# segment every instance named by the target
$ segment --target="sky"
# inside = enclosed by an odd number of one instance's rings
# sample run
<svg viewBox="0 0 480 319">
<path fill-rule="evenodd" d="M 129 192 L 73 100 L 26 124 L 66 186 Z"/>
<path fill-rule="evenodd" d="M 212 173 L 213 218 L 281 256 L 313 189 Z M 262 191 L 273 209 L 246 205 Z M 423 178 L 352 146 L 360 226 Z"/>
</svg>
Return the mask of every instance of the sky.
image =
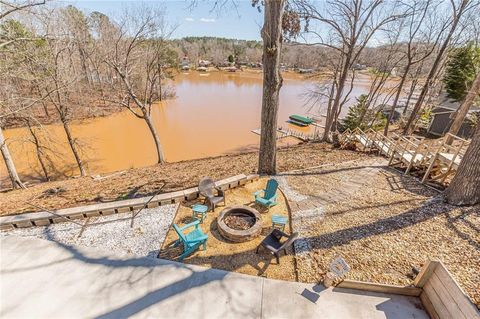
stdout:
<svg viewBox="0 0 480 319">
<path fill-rule="evenodd" d="M 261 40 L 260 31 L 263 20 L 263 14 L 251 5 L 251 0 L 235 0 L 236 8 L 230 2 L 220 9 L 216 8 L 213 1 L 201 0 L 196 0 L 196 5 L 192 7 L 192 1 L 185 0 L 141 1 L 121 1 L 107 0 L 99 1 L 78 0 L 74 1 L 61 1 L 65 4 L 71 4 L 87 12 L 98 11 L 108 15 L 114 15 L 119 13 L 126 7 L 145 4 L 164 7 L 166 13 L 167 19 L 171 25 L 177 26 L 172 38 L 180 38 L 188 36 L 206 36 L 232 38 L 250 40 Z"/>
</svg>

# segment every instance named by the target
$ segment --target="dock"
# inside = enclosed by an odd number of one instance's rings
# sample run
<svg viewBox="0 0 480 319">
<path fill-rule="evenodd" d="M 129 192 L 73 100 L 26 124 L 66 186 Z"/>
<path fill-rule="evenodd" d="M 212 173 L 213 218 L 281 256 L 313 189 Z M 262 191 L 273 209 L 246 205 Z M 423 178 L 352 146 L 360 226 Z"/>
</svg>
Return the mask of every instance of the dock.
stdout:
<svg viewBox="0 0 480 319">
<path fill-rule="evenodd" d="M 311 141 L 318 140 L 320 137 L 319 133 L 315 132 L 310 134 L 304 133 L 294 130 L 282 128 L 277 128 L 277 140 L 280 139 L 288 137 L 293 137 L 305 142 Z M 259 135 L 261 135 L 261 130 L 260 128 L 250 131 L 253 133 Z"/>
</svg>

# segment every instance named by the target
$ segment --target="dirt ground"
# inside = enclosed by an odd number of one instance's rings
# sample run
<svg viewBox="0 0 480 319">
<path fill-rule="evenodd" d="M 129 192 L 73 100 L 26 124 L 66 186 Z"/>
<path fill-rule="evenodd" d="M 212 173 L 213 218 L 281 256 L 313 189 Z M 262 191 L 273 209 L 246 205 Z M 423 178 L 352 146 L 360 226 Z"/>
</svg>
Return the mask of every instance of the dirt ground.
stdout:
<svg viewBox="0 0 480 319">
<path fill-rule="evenodd" d="M 476 304 L 480 306 L 480 206 L 461 208 L 448 205 L 443 202 L 440 194 L 422 185 L 414 179 L 390 168 L 385 168 L 368 178 L 362 176 L 363 186 L 348 196 L 348 200 L 334 201 L 324 206 L 325 218 L 319 222 L 308 225 L 307 236 L 311 251 L 297 258 L 299 281 L 314 282 L 321 280 L 335 256 L 341 255 L 351 267 L 351 271 L 346 275 L 349 279 L 401 285 L 409 285 L 413 283 L 413 267 L 419 269 L 428 259 L 437 258 L 442 261 L 461 286 Z M 360 173 L 361 167 L 346 167 L 324 168 L 316 170 L 310 170 L 303 174 L 288 177 L 290 187 L 311 197 L 321 197 L 336 188 L 347 187 L 348 176 L 354 177 Z"/>
<path fill-rule="evenodd" d="M 214 212 L 209 212 L 201 227 L 208 236 L 206 252 L 200 249 L 184 260 L 185 263 L 193 264 L 258 276 L 264 276 L 270 278 L 292 281 L 296 280 L 293 254 L 292 249 L 288 249 L 288 255 L 281 255 L 280 264 L 276 264 L 275 258 L 263 249 L 257 255 L 255 250 L 264 237 L 269 234 L 272 229 L 271 218 L 272 214 L 288 216 L 287 204 L 282 194 L 278 191 L 278 204 L 268 210 L 263 209 L 254 203 L 253 193 L 258 190 L 264 189 L 267 179 L 263 178 L 247 185 L 226 192 L 226 206 L 241 205 L 246 205 L 258 210 L 261 214 L 262 220 L 262 232 L 260 236 L 250 241 L 242 243 L 234 243 L 224 239 L 218 231 L 216 219 L 225 206 L 222 205 L 216 208 Z M 181 249 L 173 247 L 173 242 L 179 238 L 174 229 L 170 228 L 160 252 L 160 257 L 173 260 L 181 254 Z M 195 203 L 203 203 L 201 199 L 181 205 L 173 223 L 180 226 L 193 221 L 191 207 Z M 291 233 L 288 224 L 285 229 L 285 233 Z"/>
<path fill-rule="evenodd" d="M 33 185 L 25 189 L 4 191 L 0 193 L 0 215 L 9 215 L 27 212 L 38 211 L 39 209 L 29 205 L 29 203 L 48 209 L 57 209 L 109 201 L 133 198 L 151 195 L 158 191 L 169 192 L 197 186 L 200 179 L 205 176 L 209 176 L 216 180 L 239 174 L 246 174 L 255 173 L 258 160 L 258 152 L 250 152 L 241 154 L 170 163 L 141 168 L 130 169 L 121 173 L 111 174 L 101 178 L 85 177 L 49 182 Z M 279 172 L 315 166 L 333 162 L 341 162 L 363 157 L 363 154 L 351 151 L 334 149 L 328 144 L 315 143 L 311 144 L 303 144 L 280 149 L 277 155 Z"/>
</svg>

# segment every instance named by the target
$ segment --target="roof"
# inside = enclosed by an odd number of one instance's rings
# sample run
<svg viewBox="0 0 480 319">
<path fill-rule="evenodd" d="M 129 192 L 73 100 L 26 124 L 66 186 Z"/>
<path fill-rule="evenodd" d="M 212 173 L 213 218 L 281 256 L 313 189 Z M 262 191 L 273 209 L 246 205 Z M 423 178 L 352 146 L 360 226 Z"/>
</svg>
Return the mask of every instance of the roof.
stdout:
<svg viewBox="0 0 480 319">
<path fill-rule="evenodd" d="M 458 110 L 461 104 L 461 102 L 459 102 L 447 97 L 446 93 L 442 93 L 438 98 L 437 101 L 437 105 L 440 107 L 454 111 Z M 475 104 L 470 108 L 470 112 L 475 111 L 479 111 L 480 109 L 480 105 L 476 104 Z"/>
</svg>

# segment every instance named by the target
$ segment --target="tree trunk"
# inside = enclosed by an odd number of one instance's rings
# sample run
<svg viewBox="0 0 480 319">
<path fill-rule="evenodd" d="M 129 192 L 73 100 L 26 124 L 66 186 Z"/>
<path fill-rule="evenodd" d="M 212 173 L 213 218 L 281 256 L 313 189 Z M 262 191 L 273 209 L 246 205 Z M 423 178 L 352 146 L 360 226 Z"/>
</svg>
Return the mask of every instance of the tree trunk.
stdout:
<svg viewBox="0 0 480 319">
<path fill-rule="evenodd" d="M 443 59 L 444 54 L 448 47 L 451 39 L 456 29 L 460 19 L 466 8 L 470 0 L 463 0 L 458 10 L 454 16 L 450 30 L 437 55 L 426 79 L 426 81 L 419 96 L 419 98 L 415 105 L 404 129 L 403 134 L 406 135 L 411 134 L 413 130 L 413 123 L 414 123 L 426 97 L 429 89 L 433 83 L 435 77 Z"/>
<path fill-rule="evenodd" d="M 77 165 L 80 171 L 80 175 L 82 176 L 86 176 L 86 172 L 83 165 L 82 161 L 80 157 L 71 133 L 70 128 L 67 121 L 63 118 L 62 121 L 65 133 L 66 133 L 67 139 L 75 159 L 77 163 Z"/>
<path fill-rule="evenodd" d="M 403 110 L 402 114 L 405 115 L 408 109 L 408 107 L 410 103 L 410 101 L 416 88 L 417 82 L 418 84 L 418 79 L 413 79 L 411 83 L 409 94 L 408 94 L 405 106 Z"/>
<path fill-rule="evenodd" d="M 474 205 L 480 203 L 480 143 L 480 126 L 478 123 L 476 130 L 469 147 L 466 152 L 450 185 L 445 192 L 445 196 L 448 203 L 455 205 Z"/>
<path fill-rule="evenodd" d="M 9 176 L 12 183 L 12 187 L 15 189 L 22 188 L 26 188 L 24 184 L 21 181 L 16 170 L 14 163 L 12 159 L 7 145 L 3 134 L 3 130 L 0 126 L 0 148 Z"/>
<path fill-rule="evenodd" d="M 388 136 L 389 124 L 392 122 L 395 111 L 404 85 L 410 68 L 411 67 L 411 63 L 410 60 L 406 67 L 403 75 L 399 84 L 396 94 L 386 125 L 384 129 L 384 136 Z"/>
<path fill-rule="evenodd" d="M 149 114 L 144 114 L 144 119 L 148 126 L 154 140 L 155 146 L 156 146 L 157 156 L 157 164 L 161 164 L 165 163 L 164 156 L 162 148 L 158 134 Z"/>
<path fill-rule="evenodd" d="M 158 79 L 158 100 L 161 102 L 163 99 L 162 94 L 163 96 L 162 87 L 162 69 L 160 65 L 158 65 L 158 74 L 159 72 Z"/>
<path fill-rule="evenodd" d="M 332 82 L 332 87 L 330 88 L 328 104 L 327 109 L 324 132 L 323 133 L 322 140 L 323 142 L 327 142 L 329 138 L 330 128 L 332 126 L 333 118 L 332 113 L 332 109 L 333 99 L 329 98 L 333 96 L 335 92 L 336 84 Z"/>
<path fill-rule="evenodd" d="M 333 118 L 329 127 L 326 125 L 325 130 L 327 130 L 327 128 L 329 132 L 335 132 L 337 129 L 337 121 L 340 107 L 340 103 L 343 93 L 345 87 L 345 83 L 347 79 L 349 68 L 351 57 L 351 51 L 347 55 L 345 63 L 340 77 L 338 82 L 337 89 L 334 101 L 333 100 L 332 111 Z"/>
<path fill-rule="evenodd" d="M 478 96 L 480 92 L 480 71 L 476 77 L 472 85 L 459 109 L 457 110 L 453 124 L 450 128 L 449 133 L 454 134 L 452 135 L 457 135 L 471 106 L 472 106 Z M 449 146 L 453 142 L 453 138 L 449 136 L 446 142 Z"/>
<path fill-rule="evenodd" d="M 277 131 L 277 117 L 279 102 L 279 95 L 282 84 L 282 79 L 279 68 L 281 51 L 282 35 L 282 19 L 284 10 L 285 0 L 266 0 L 264 11 L 264 25 L 261 32 L 263 41 L 263 90 L 261 120 L 261 132 L 258 170 L 259 174 L 267 174 L 271 175 L 276 173 L 276 153 Z"/>
<path fill-rule="evenodd" d="M 48 172 L 48 170 L 43 158 L 43 153 L 42 148 L 40 144 L 40 142 L 34 130 L 31 125 L 30 121 L 27 118 L 26 123 L 28 128 L 31 135 L 32 136 L 34 145 L 35 145 L 37 158 L 39 162 L 43 172 L 46 181 L 49 181 L 50 179 Z"/>
</svg>

